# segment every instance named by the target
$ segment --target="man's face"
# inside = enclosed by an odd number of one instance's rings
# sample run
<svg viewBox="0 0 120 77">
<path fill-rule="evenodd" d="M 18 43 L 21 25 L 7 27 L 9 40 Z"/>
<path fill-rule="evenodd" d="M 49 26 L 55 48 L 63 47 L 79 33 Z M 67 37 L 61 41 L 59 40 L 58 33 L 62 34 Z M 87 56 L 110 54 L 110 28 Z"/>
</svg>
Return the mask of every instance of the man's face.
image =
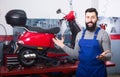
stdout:
<svg viewBox="0 0 120 77">
<path fill-rule="evenodd" d="M 94 31 L 96 26 L 97 20 L 98 20 L 95 12 L 87 12 L 85 16 L 85 19 L 86 29 L 90 31 Z"/>
</svg>

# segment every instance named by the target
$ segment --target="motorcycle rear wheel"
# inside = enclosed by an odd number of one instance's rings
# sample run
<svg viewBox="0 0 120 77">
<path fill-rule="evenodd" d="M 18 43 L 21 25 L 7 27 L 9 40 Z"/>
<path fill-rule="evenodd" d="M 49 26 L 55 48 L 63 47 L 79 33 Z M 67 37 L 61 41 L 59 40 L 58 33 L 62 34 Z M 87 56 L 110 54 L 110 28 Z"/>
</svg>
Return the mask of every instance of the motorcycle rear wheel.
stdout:
<svg viewBox="0 0 120 77">
<path fill-rule="evenodd" d="M 20 49 L 20 51 L 18 53 L 18 60 L 22 66 L 25 66 L 29 67 L 34 65 L 35 64 L 37 60 L 36 61 L 37 57 L 37 54 L 35 50 L 26 48 L 24 48 Z M 30 54 L 34 54 L 36 56 L 29 58 L 31 57 L 27 57 L 27 59 L 25 56 Z"/>
</svg>

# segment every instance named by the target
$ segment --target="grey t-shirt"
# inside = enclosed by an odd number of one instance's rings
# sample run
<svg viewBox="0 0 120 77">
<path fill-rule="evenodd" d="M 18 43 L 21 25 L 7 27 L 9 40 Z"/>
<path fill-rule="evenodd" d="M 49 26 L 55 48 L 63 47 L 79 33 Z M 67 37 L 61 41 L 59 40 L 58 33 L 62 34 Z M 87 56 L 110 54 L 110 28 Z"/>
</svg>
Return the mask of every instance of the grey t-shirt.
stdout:
<svg viewBox="0 0 120 77">
<path fill-rule="evenodd" d="M 111 52 L 111 42 L 108 34 L 105 30 L 101 29 L 100 29 L 99 33 L 98 31 L 97 40 L 98 40 L 101 47 L 103 51 L 103 52 L 107 50 L 110 50 Z M 69 55 L 73 57 L 74 58 L 78 59 L 79 53 L 78 52 L 80 49 L 79 45 L 78 44 L 78 43 L 81 38 L 83 31 L 81 31 L 77 34 L 75 42 L 75 46 L 74 49 L 71 48 L 65 45 L 62 49 Z M 94 35 L 94 32 L 91 32 L 86 30 L 85 34 L 84 39 L 93 39 Z M 111 57 L 111 53 L 107 53 L 109 54 L 106 54 L 106 58 L 108 61 Z"/>
</svg>

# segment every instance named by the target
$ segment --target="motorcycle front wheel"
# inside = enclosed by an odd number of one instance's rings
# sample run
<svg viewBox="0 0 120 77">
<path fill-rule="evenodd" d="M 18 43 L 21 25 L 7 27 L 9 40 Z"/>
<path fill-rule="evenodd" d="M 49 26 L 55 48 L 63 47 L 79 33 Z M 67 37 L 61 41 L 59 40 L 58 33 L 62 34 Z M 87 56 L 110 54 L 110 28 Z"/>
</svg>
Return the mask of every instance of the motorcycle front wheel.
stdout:
<svg viewBox="0 0 120 77">
<path fill-rule="evenodd" d="M 37 55 L 37 54 L 35 50 L 27 48 L 23 48 L 19 50 L 21 51 L 18 52 L 18 60 L 22 66 L 28 66 L 26 67 L 33 66 L 34 65 L 37 60 L 36 61 Z"/>
</svg>

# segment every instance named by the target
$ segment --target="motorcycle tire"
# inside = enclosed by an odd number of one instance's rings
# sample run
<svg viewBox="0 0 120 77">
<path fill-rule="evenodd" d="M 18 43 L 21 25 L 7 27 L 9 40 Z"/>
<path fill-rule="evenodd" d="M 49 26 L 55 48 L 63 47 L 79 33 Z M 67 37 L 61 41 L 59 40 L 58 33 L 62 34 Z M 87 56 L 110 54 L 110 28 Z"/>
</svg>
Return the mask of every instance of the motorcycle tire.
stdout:
<svg viewBox="0 0 120 77">
<path fill-rule="evenodd" d="M 37 61 L 36 59 L 37 59 L 37 54 L 35 50 L 26 48 L 24 48 L 20 49 L 20 51 L 18 53 L 18 60 L 22 66 L 29 67 L 34 65 Z M 29 55 L 27 54 L 32 54 L 36 55 L 36 57 L 32 58 L 25 58 L 25 55 Z"/>
</svg>

